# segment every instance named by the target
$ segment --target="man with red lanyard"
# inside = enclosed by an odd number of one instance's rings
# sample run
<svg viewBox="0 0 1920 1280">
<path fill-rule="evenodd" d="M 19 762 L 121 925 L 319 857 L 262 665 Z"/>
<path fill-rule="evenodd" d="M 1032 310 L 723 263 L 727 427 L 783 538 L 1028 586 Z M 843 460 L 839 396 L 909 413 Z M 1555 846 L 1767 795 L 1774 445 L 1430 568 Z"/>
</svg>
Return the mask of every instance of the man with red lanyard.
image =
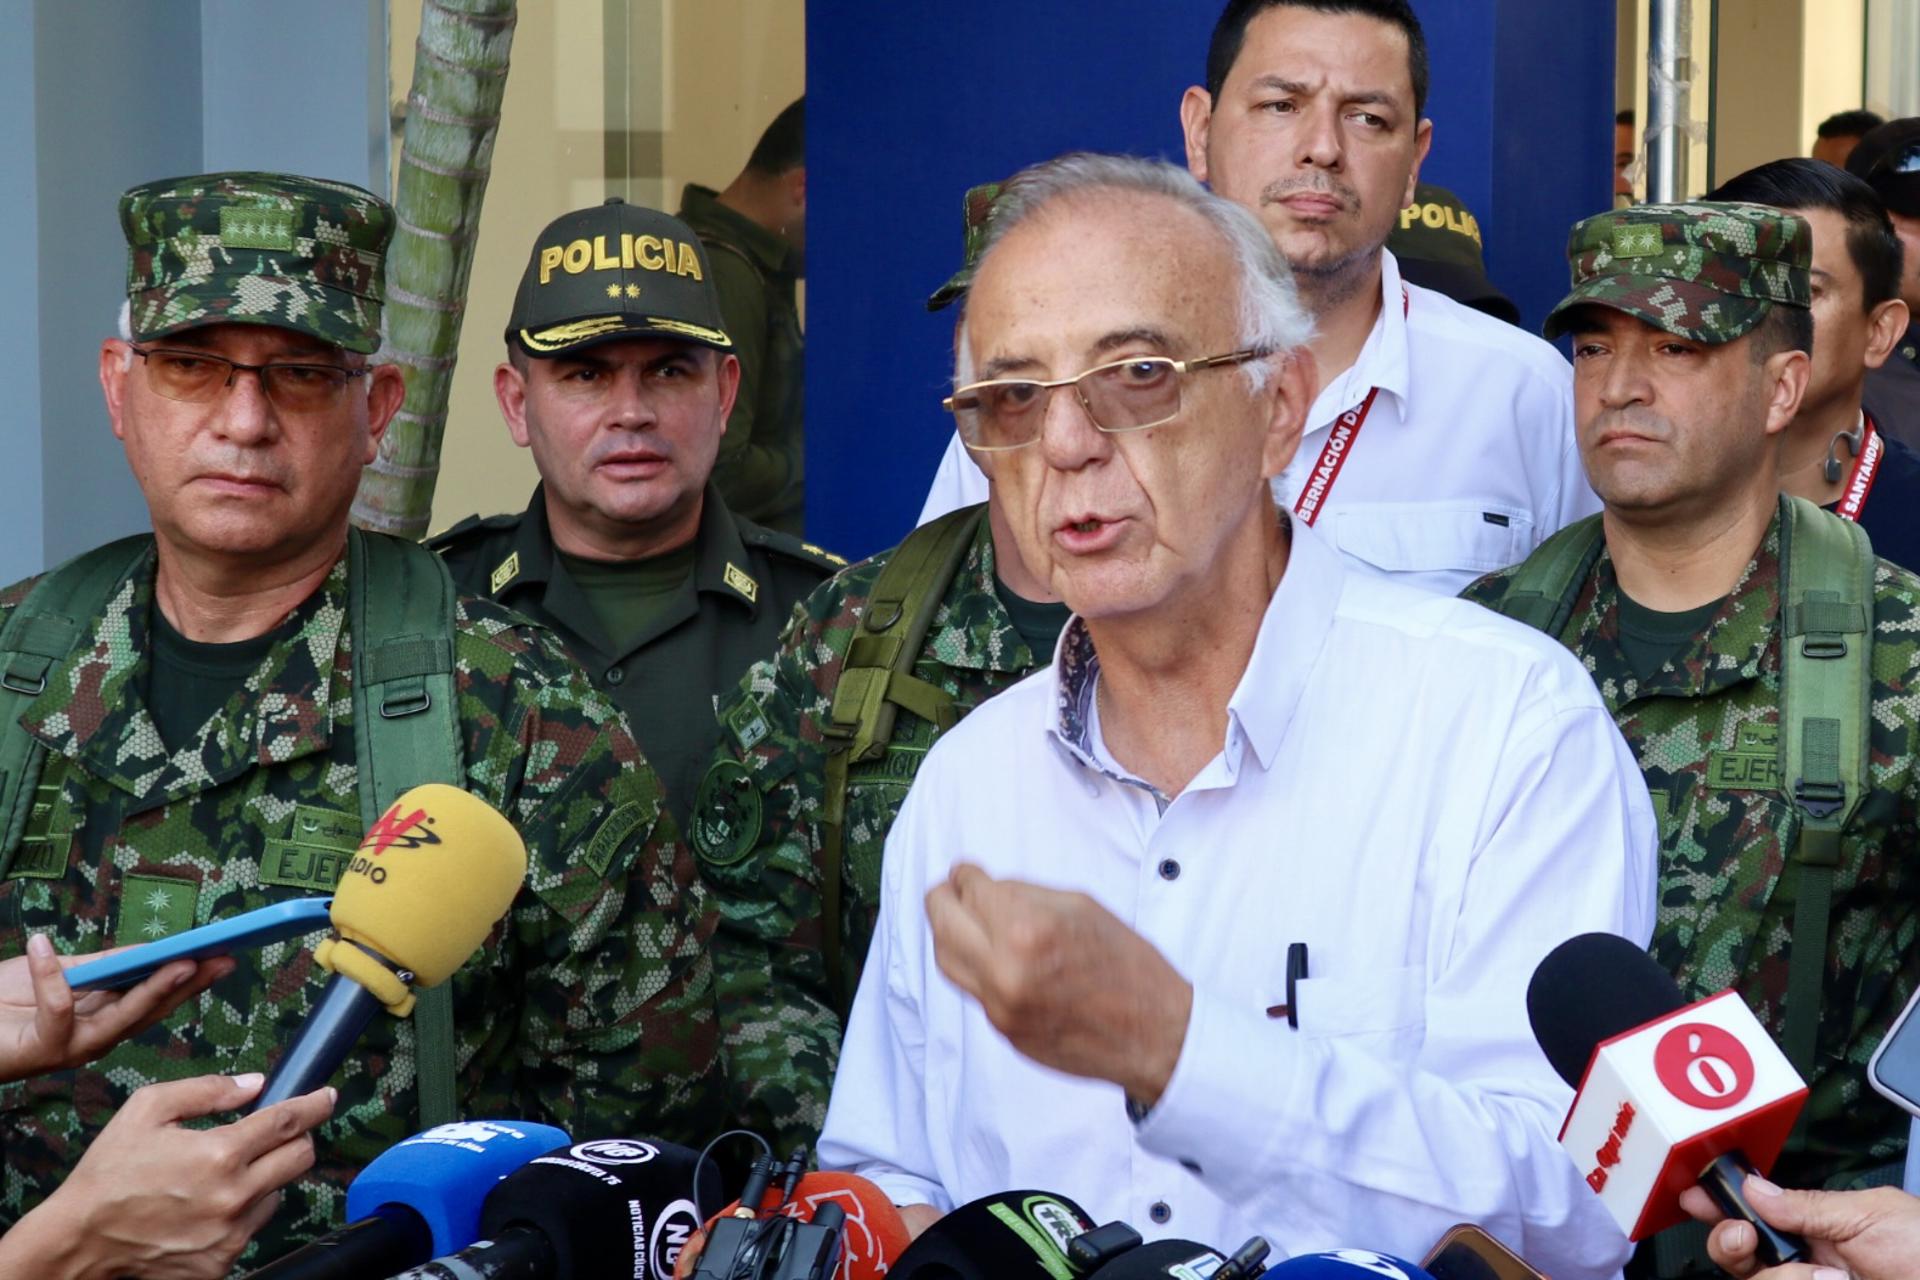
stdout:
<svg viewBox="0 0 1920 1280">
<path fill-rule="evenodd" d="M 1810 382 L 1780 449 L 1780 488 L 1863 524 L 1878 555 L 1905 568 L 1920 570 L 1920 456 L 1882 430 L 1861 404 L 1867 373 L 1885 363 L 1909 323 L 1909 309 L 1899 296 L 1903 247 L 1875 190 L 1853 175 L 1816 160 L 1797 158 L 1770 162 L 1734 177 L 1711 194 L 1711 199 L 1771 205 L 1800 215 L 1812 229 L 1812 307 L 1815 331 Z"/>
<path fill-rule="evenodd" d="M 1258 214 L 1293 270 L 1300 297 L 1314 317 L 1315 398 L 1296 460 L 1274 483 L 1275 498 L 1356 564 L 1451 595 L 1479 575 L 1523 560 L 1547 535 L 1600 509 L 1581 469 L 1574 435 L 1570 367 L 1546 342 L 1431 291 L 1405 283 L 1385 243 L 1409 203 L 1433 134 L 1423 114 L 1430 74 L 1424 33 L 1407 0 L 1230 0 L 1214 26 L 1204 84 L 1187 89 L 1181 108 L 1189 169 L 1217 192 Z M 922 522 L 984 493 L 984 484 L 956 438 L 921 516 Z"/>
</svg>

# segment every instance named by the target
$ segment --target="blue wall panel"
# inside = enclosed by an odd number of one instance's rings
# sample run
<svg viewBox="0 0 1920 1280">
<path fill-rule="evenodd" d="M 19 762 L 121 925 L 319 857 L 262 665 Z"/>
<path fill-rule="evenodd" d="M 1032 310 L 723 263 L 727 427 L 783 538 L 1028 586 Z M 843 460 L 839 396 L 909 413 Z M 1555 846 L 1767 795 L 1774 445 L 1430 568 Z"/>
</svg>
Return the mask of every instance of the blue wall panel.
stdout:
<svg viewBox="0 0 1920 1280">
<path fill-rule="evenodd" d="M 961 251 L 961 197 L 966 187 L 1073 148 L 1183 157 L 1176 107 L 1184 87 L 1201 79 L 1215 2 L 1153 0 L 970 0 L 966 5 L 831 2 L 809 4 L 808 528 L 815 541 L 855 557 L 892 544 L 910 527 L 952 428 L 938 406 L 950 372 L 951 313 L 926 314 L 921 301 L 956 267 Z M 1536 325 L 1563 288 L 1561 249 L 1570 222 L 1607 204 L 1610 179 L 1614 7 L 1609 0 L 1416 0 L 1431 47 L 1436 138 L 1425 176 L 1457 191 L 1479 215 L 1488 235 L 1489 271 Z"/>
</svg>

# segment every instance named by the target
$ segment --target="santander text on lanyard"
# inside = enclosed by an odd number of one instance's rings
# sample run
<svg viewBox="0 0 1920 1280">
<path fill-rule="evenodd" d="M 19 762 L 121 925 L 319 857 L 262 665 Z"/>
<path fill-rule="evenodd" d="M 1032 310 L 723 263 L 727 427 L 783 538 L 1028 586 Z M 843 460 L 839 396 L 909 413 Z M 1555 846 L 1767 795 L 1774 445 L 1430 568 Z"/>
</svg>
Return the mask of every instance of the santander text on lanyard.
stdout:
<svg viewBox="0 0 1920 1280">
<path fill-rule="evenodd" d="M 1311 527 L 1323 509 L 1373 407 L 1379 388 L 1370 389 L 1360 404 L 1337 418 L 1293 508 L 1294 515 Z M 1410 293 L 1402 284 L 1403 316 L 1410 312 Z"/>
<path fill-rule="evenodd" d="M 1839 500 L 1834 509 L 1836 514 L 1847 520 L 1857 522 L 1874 482 L 1878 467 L 1884 455 L 1884 439 L 1871 421 L 1867 419 L 1864 423 L 1864 437 L 1862 446 Z"/>
</svg>

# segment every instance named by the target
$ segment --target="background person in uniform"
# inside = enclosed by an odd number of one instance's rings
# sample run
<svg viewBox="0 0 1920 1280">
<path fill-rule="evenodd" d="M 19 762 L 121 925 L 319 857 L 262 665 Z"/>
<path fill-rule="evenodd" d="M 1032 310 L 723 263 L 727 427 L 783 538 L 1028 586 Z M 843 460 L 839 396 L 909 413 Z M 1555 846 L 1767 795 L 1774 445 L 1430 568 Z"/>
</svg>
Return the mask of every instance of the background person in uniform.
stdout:
<svg viewBox="0 0 1920 1280">
<path fill-rule="evenodd" d="M 1570 235 L 1573 288 L 1548 319 L 1548 332 L 1572 334 L 1583 450 L 1606 513 L 1562 536 L 1593 542 L 1566 584 L 1516 586 L 1561 548 L 1475 584 L 1466 596 L 1500 610 L 1525 609 L 1527 591 L 1557 592 L 1567 620 L 1556 635 L 1582 660 L 1638 758 L 1662 825 L 1660 911 L 1651 952 L 1694 998 L 1737 987 L 1810 1082 L 1803 1140 L 1790 1145 L 1774 1175 L 1810 1187 L 1863 1174 L 1900 1158 L 1908 1118 L 1868 1095 L 1863 1068 L 1920 975 L 1919 773 L 1914 754 L 1920 650 L 1914 638 L 1920 579 L 1882 559 L 1871 562 L 1871 604 L 1840 618 L 1783 617 L 1783 593 L 1826 592 L 1839 603 L 1858 557 L 1827 565 L 1818 582 L 1793 584 L 1781 568 L 1789 516 L 1802 539 L 1847 532 L 1834 517 L 1779 493 L 1779 448 L 1809 381 L 1811 232 L 1801 217 L 1757 205 L 1641 205 L 1583 220 Z M 1812 758 L 1788 785 L 1781 762 L 1797 723 L 1782 713 L 1783 648 L 1814 639 L 1808 629 L 1871 627 L 1870 778 L 1866 792 L 1842 779 L 1858 809 L 1834 841 L 1829 882 L 1817 822 L 1828 809 L 1800 784 L 1818 780 Z M 1790 996 L 1796 967 L 1818 983 L 1812 1000 Z M 1675 1263 L 1658 1274 L 1713 1274 L 1703 1256 L 1695 1268 Z M 1823 888 L 1830 888 L 1830 911 L 1817 911 Z M 1838 725 L 1843 740 L 1866 725 Z"/>
<path fill-rule="evenodd" d="M 726 330 L 732 337 L 741 369 L 739 394 L 729 419 L 715 472 L 715 482 L 733 510 L 764 525 L 799 537 L 804 531 L 803 335 L 796 300 L 796 283 L 804 274 L 806 180 L 803 97 L 790 105 L 767 127 L 740 174 L 721 192 L 690 183 L 678 214 L 708 248 Z"/>
<path fill-rule="evenodd" d="M 1616 205 L 1632 204 L 1634 193 L 1633 184 L 1629 172 L 1638 152 L 1637 124 L 1635 110 L 1628 108 L 1616 113 L 1614 124 L 1615 149 L 1613 171 L 1613 191 Z"/>
<path fill-rule="evenodd" d="M 1480 227 L 1477 220 L 1456 194 L 1445 188 L 1424 182 L 1416 184 L 1415 201 L 1400 212 L 1398 223 L 1385 244 L 1399 266 L 1404 281 L 1438 293 L 1514 326 L 1520 324 L 1519 308 L 1488 279 L 1485 270 Z"/>
<path fill-rule="evenodd" d="M 1862 523 L 1877 554 L 1907 569 L 1920 568 L 1920 456 L 1890 436 L 1861 406 L 1866 376 L 1885 362 L 1909 321 L 1907 306 L 1898 295 L 1902 269 L 1902 247 L 1876 194 L 1859 179 L 1822 161 L 1796 158 L 1771 162 L 1734 177 L 1710 194 L 1712 200 L 1763 204 L 1789 211 L 1807 221 L 1812 235 L 1811 291 L 1814 334 L 1809 381 L 1796 414 L 1781 438 L 1781 489 Z"/>
<path fill-rule="evenodd" d="M 525 513 L 464 521 L 429 543 L 446 557 L 462 589 L 490 597 L 555 630 L 590 676 L 624 709 L 683 829 L 697 784 L 715 747 L 713 699 L 773 645 L 791 608 L 845 561 L 737 516 L 710 478 L 742 377 L 713 283 L 713 260 L 686 225 L 663 213 L 614 201 L 560 216 L 538 236 L 506 330 L 507 360 L 495 369 L 495 393 L 514 443 L 531 450 L 542 480 Z"/>
<path fill-rule="evenodd" d="M 44 752 L 33 815 L 0 880 L 0 912 L 15 925 L 0 950 L 14 955 L 34 931 L 67 951 L 145 940 L 296 897 L 330 892 L 362 834 L 362 734 L 377 757 L 388 731 L 355 722 L 353 648 L 381 642 L 348 617 L 393 582 L 364 580 L 353 567 L 377 552 L 390 568 L 440 578 L 440 564 L 417 545 L 348 530 L 348 511 L 362 470 L 404 394 L 398 367 L 368 362 L 379 341 L 381 257 L 393 229 L 392 209 L 356 186 L 274 174 L 228 173 L 150 182 L 123 195 L 119 215 L 130 246 L 126 338 L 103 342 L 98 367 L 109 416 L 147 503 L 155 538 L 114 550 L 128 562 L 68 652 L 45 668 L 44 689 L 2 733 L 27 732 Z M 665 1138 L 703 1141 L 718 1110 L 704 898 L 661 791 L 614 706 L 591 687 L 549 633 L 486 601 L 458 597 L 449 626 L 456 780 L 509 818 L 528 844 L 527 880 L 507 919 L 451 981 L 452 1103 L 467 1114 L 529 1116 L 582 1132 L 624 1132 L 637 1114 Z M 267 1067 L 308 1017 L 325 979 L 302 944 L 289 941 L 252 952 L 185 1011 L 114 1048 L 98 1066 L 0 1087 L 0 1143 L 7 1155 L 0 1219 L 9 1226 L 59 1185 L 137 1086 L 209 1072 L 248 1073 Z M 317 1135 L 317 1161 L 255 1241 L 261 1261 L 338 1224 L 345 1185 L 373 1155 L 420 1128 L 419 1023 L 381 1016 L 334 1078 L 339 1106 Z M 0 623 L 30 598 L 32 580 L 0 591 Z"/>
<path fill-rule="evenodd" d="M 106 1125 L 61 1187 L 0 1237 L 0 1274 L 42 1277 L 149 1275 L 224 1278 L 255 1228 L 278 1207 L 278 1188 L 310 1168 L 314 1153 L 309 1131 L 331 1113 L 332 1092 L 324 1088 L 214 1130 L 187 1129 L 180 1123 L 238 1109 L 258 1095 L 264 1075 L 205 1076 L 143 1087 Z M 232 958 L 174 962 L 124 992 L 71 992 L 63 969 L 97 957 L 90 955 L 57 956 L 44 935 L 33 935 L 25 954 L 0 962 L 0 1081 L 81 1067 L 129 1035 L 138 1034 L 234 970 Z"/>
<path fill-rule="evenodd" d="M 1816 137 L 1811 150 L 1811 158 L 1839 167 L 1845 167 L 1851 153 L 1866 134 L 1885 123 L 1884 118 L 1871 110 L 1856 109 L 1835 113 L 1824 120 L 1817 126 Z"/>
<path fill-rule="evenodd" d="M 1847 170 L 1867 182 L 1884 203 L 1902 245 L 1904 268 L 1899 291 L 1909 310 L 1909 327 L 1896 343 L 1890 359 L 1869 373 L 1864 399 L 1866 407 L 1897 439 L 1920 450 L 1920 116 L 1893 121 L 1870 132 L 1848 158 Z"/>
<path fill-rule="evenodd" d="M 1540 339 L 1404 280 L 1386 243 L 1414 192 L 1434 127 L 1423 117 L 1429 74 L 1425 36 L 1407 0 L 1230 0 L 1213 28 L 1203 86 L 1188 88 L 1180 107 L 1189 169 L 1215 191 L 1257 213 L 1288 260 L 1313 320 L 1317 380 L 1305 439 L 1287 472 L 1275 480 L 1275 498 L 1353 561 L 1404 581 L 1452 595 L 1485 570 L 1517 562 L 1556 529 L 1598 508 L 1580 470 L 1572 423 L 1570 376 L 1565 359 Z M 967 474 L 957 458 L 942 476 Z"/>
<path fill-rule="evenodd" d="M 820 1145 L 821 1161 L 871 1177 L 922 1224 L 953 1205 L 1008 1186 L 1067 1186 L 1098 1220 L 1127 1219 L 1151 1235 L 1238 1241 L 1258 1231 L 1287 1253 L 1354 1243 L 1417 1255 L 1459 1220 L 1477 1221 L 1568 1280 L 1612 1274 L 1626 1244 L 1553 1139 L 1570 1094 L 1540 1056 L 1524 1019 L 1523 987 L 1537 960 L 1569 933 L 1604 928 L 1644 940 L 1651 925 L 1654 847 L 1645 789 L 1589 681 L 1556 645 L 1458 602 L 1350 570 L 1315 531 L 1276 508 L 1269 485 L 1298 443 L 1314 381 L 1307 320 L 1275 244 L 1255 218 L 1171 165 L 1116 157 L 1068 156 L 1015 177 L 1002 197 L 966 304 L 973 377 L 949 401 L 968 442 L 987 450 L 1021 559 L 1074 609 L 1050 666 L 980 707 L 933 747 L 887 841 L 879 914 Z"/>
<path fill-rule="evenodd" d="M 949 535 L 934 527 L 835 576 L 804 602 L 772 658 L 756 664 L 720 702 L 721 739 L 688 832 L 720 918 L 712 947 L 722 1040 L 738 1123 L 777 1135 L 777 1150 L 815 1141 L 825 1116 L 847 1003 L 856 987 L 872 935 L 885 837 L 930 746 L 955 720 L 1049 661 L 1068 611 L 1022 563 L 991 481 L 985 505 L 952 513 L 967 524 Z M 912 622 L 904 616 L 885 628 L 867 626 L 877 592 L 896 598 L 889 567 L 902 558 L 921 566 L 910 585 L 936 610 L 915 652 L 874 665 L 873 650 Z M 963 297 L 984 240 L 986 220 L 1001 184 L 985 184 L 966 193 L 965 263 L 927 302 L 936 311 Z M 855 681 L 884 679 L 895 700 L 890 730 L 852 761 L 859 731 L 835 720 L 865 706 L 854 699 Z M 956 563 L 920 549 L 944 537 L 965 538 Z M 964 326 L 956 326 L 957 352 L 965 363 Z M 827 908 L 829 880 L 837 882 L 836 909 Z M 912 612 L 884 601 L 879 609 Z"/>
</svg>

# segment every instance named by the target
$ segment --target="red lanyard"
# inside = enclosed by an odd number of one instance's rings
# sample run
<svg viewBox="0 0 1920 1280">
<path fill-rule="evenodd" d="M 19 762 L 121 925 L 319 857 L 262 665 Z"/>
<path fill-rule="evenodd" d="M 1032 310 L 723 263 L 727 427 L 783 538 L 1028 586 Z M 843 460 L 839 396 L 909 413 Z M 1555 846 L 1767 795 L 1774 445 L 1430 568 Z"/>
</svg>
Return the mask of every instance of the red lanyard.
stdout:
<svg viewBox="0 0 1920 1280">
<path fill-rule="evenodd" d="M 1860 453 L 1854 464 L 1840 499 L 1833 510 L 1845 520 L 1857 522 L 1873 485 L 1879 465 L 1884 455 L 1884 441 L 1871 420 L 1864 420 L 1864 437 Z"/>
<path fill-rule="evenodd" d="M 1380 389 L 1373 386 L 1358 406 L 1340 415 L 1335 421 L 1319 456 L 1293 509 L 1294 515 L 1311 527 L 1323 509 L 1369 415 Z M 1410 293 L 1403 283 L 1403 316 L 1410 313 Z"/>
</svg>

